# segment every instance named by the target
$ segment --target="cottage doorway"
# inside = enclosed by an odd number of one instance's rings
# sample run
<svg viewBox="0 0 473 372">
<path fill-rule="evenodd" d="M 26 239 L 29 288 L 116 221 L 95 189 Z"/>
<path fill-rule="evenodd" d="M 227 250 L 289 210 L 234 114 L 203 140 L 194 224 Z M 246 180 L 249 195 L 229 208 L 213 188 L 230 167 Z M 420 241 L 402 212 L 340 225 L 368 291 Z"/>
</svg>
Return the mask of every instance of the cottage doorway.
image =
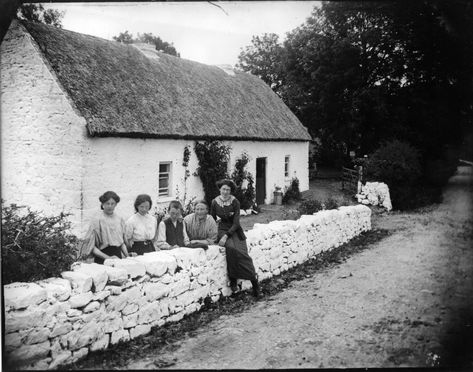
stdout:
<svg viewBox="0 0 473 372">
<path fill-rule="evenodd" d="M 264 203 L 266 196 L 266 158 L 265 157 L 261 158 L 257 158 L 256 161 L 256 203 L 259 205 Z"/>
</svg>

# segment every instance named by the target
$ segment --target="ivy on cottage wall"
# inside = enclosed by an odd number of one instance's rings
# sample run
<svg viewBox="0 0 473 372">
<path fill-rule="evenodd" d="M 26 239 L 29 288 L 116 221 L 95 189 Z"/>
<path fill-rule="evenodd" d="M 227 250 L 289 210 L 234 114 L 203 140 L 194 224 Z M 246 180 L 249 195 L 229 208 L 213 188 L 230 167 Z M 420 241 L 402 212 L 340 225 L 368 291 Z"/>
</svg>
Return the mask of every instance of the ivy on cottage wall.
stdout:
<svg viewBox="0 0 473 372">
<path fill-rule="evenodd" d="M 248 154 L 244 152 L 241 157 L 237 159 L 235 164 L 235 168 L 231 176 L 237 187 L 235 192 L 235 196 L 240 202 L 241 208 L 246 210 L 253 207 L 255 203 L 255 193 L 254 180 L 252 174 L 245 169 L 250 160 Z"/>
<path fill-rule="evenodd" d="M 216 183 L 219 179 L 228 178 L 227 168 L 230 155 L 230 147 L 225 145 L 218 141 L 214 140 L 206 140 L 204 143 L 196 142 L 194 148 L 199 164 L 196 170 L 195 175 L 199 176 L 202 182 L 206 201 L 210 205 L 212 199 L 216 197 L 219 193 Z"/>
</svg>

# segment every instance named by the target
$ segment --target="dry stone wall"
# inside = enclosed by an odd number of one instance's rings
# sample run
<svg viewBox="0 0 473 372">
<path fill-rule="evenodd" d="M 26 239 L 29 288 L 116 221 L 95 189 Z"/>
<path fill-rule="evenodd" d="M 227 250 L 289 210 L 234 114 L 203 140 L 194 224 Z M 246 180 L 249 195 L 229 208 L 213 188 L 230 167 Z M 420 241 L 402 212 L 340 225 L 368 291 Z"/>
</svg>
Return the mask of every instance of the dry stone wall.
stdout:
<svg viewBox="0 0 473 372">
<path fill-rule="evenodd" d="M 152 327 L 181 320 L 184 316 L 200 309 L 206 296 L 215 302 L 222 296 L 228 296 L 232 293 L 228 285 L 225 254 L 221 253 L 218 246 L 210 246 L 208 250 L 183 248 L 149 253 L 142 256 L 120 260 L 106 260 L 104 265 L 80 263 L 73 264 L 71 270 L 63 273 L 61 278 L 51 278 L 33 283 L 14 283 L 4 286 L 5 350 L 8 361 L 24 369 L 54 369 L 61 365 L 76 361 L 93 351 L 106 349 L 109 345 L 135 338 L 150 332 Z M 247 234 L 248 247 L 260 280 L 272 277 L 322 252 L 341 245 L 362 232 L 371 229 L 371 211 L 367 206 L 359 205 L 319 212 L 313 215 L 305 215 L 296 221 L 274 221 L 268 224 L 257 224 Z M 251 286 L 248 281 L 243 281 L 243 289 Z"/>
</svg>

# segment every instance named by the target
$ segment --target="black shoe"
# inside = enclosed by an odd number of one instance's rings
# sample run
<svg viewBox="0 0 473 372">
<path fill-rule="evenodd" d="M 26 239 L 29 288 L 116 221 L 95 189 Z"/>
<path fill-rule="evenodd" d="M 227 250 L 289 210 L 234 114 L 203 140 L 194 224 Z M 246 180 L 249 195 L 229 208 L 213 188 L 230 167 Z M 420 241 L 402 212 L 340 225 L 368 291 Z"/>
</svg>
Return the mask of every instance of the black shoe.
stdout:
<svg viewBox="0 0 473 372">
<path fill-rule="evenodd" d="M 260 289 L 259 282 L 257 280 L 253 280 L 251 281 L 253 288 L 253 289 L 252 293 L 254 297 L 258 299 L 262 297 L 262 295 Z"/>
<path fill-rule="evenodd" d="M 234 293 L 238 291 L 237 279 L 230 279 L 230 287 L 232 291 L 233 293 L 234 291 Z"/>
</svg>

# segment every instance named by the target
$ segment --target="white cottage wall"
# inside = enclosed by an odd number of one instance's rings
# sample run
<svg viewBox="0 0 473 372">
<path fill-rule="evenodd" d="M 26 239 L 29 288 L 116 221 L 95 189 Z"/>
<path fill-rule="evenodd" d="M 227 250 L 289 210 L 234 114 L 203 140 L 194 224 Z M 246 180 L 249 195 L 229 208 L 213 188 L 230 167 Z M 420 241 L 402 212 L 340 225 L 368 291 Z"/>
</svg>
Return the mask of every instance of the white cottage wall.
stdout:
<svg viewBox="0 0 473 372">
<path fill-rule="evenodd" d="M 199 177 L 193 175 L 199 165 L 194 150 L 194 140 L 115 138 L 108 138 L 90 138 L 87 143 L 86 164 L 83 185 L 83 199 L 84 217 L 82 233 L 86 231 L 91 219 L 100 213 L 99 196 L 107 190 L 113 190 L 120 196 L 121 200 L 116 209 L 117 213 L 126 219 L 134 213 L 133 204 L 137 195 L 143 193 L 149 194 L 156 205 L 161 208 L 167 206 L 170 200 L 178 199 L 187 202 L 193 198 L 200 198 L 204 196 L 202 184 Z M 245 141 L 224 141 L 225 145 L 231 146 L 230 173 L 233 169 L 237 158 L 245 151 L 251 159 L 247 169 L 256 177 L 256 157 L 267 157 L 266 180 L 266 203 L 273 202 L 274 185 L 282 186 L 289 185 L 291 177 L 299 177 L 301 192 L 308 189 L 308 146 L 306 142 L 267 142 Z M 159 162 L 171 162 L 171 196 L 158 198 Z M 188 168 L 190 175 L 185 183 L 185 169 L 183 165 L 184 149 L 188 145 L 191 152 Z M 291 158 L 289 179 L 284 177 L 284 159 L 288 154 Z"/>
<path fill-rule="evenodd" d="M 232 142 L 226 141 L 224 143 L 232 147 L 230 163 L 233 170 L 236 161 L 244 151 L 249 155 L 250 159 L 247 170 L 252 174 L 254 179 L 256 179 L 256 158 L 266 158 L 266 193 L 265 204 L 269 204 L 273 202 L 273 193 L 276 186 L 284 187 L 289 186 L 293 177 L 298 177 L 300 184 L 300 191 L 309 190 L 308 161 L 309 142 L 295 141 L 266 142 L 250 141 L 236 141 Z M 290 158 L 289 165 L 289 176 L 285 178 L 284 166 L 285 158 L 288 154 Z"/>
<path fill-rule="evenodd" d="M 77 115 L 55 77 L 42 57 L 37 45 L 21 24 L 14 20 L 0 47 L 1 115 L 1 179 L 2 197 L 6 202 L 29 206 L 50 215 L 64 211 L 74 213 L 70 218 L 73 223 L 79 223 L 81 219 L 81 188 L 82 170 L 81 153 L 86 131 L 86 121 Z"/>
</svg>

